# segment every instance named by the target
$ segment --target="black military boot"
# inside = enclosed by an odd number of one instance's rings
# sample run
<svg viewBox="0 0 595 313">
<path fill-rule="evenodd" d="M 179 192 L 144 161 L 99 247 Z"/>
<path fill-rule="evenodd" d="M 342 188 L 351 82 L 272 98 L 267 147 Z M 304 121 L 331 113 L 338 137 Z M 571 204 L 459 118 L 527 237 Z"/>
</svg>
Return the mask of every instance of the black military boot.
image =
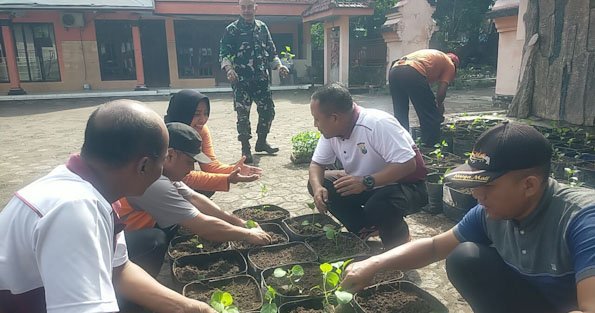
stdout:
<svg viewBox="0 0 595 313">
<path fill-rule="evenodd" d="M 248 164 L 252 164 L 253 162 L 253 157 L 251 153 L 251 148 L 250 144 L 249 139 L 245 139 L 241 141 L 242 147 L 242 155 L 246 157 L 244 163 Z"/>
<path fill-rule="evenodd" d="M 266 139 L 268 134 L 258 134 L 258 138 L 255 147 L 255 151 L 258 152 L 266 152 L 269 154 L 273 154 L 278 152 L 280 148 L 272 147 L 267 143 Z"/>
</svg>

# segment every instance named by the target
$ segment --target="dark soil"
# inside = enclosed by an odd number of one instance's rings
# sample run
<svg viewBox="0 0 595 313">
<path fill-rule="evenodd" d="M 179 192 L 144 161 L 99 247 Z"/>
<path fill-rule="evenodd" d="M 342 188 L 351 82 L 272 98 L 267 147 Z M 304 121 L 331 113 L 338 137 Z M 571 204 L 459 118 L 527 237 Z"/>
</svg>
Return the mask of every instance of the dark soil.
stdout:
<svg viewBox="0 0 595 313">
<path fill-rule="evenodd" d="M 290 217 L 287 212 L 279 208 L 268 205 L 262 205 L 262 206 L 243 208 L 234 212 L 234 216 L 235 215 L 242 219 L 246 220 L 252 220 L 260 223 L 261 222 L 268 221 Z"/>
<path fill-rule="evenodd" d="M 327 224 L 336 225 L 333 219 L 324 215 L 318 214 L 310 215 L 303 215 L 305 216 L 309 216 L 308 218 L 300 219 L 292 219 L 287 221 L 288 227 L 294 232 L 300 235 L 305 236 L 317 236 L 324 235 L 325 233 L 322 228 Z M 307 220 L 309 224 L 307 225 L 302 225 L 303 220 Z"/>
<path fill-rule="evenodd" d="M 320 309 L 311 309 L 305 308 L 300 306 L 300 307 L 295 308 L 288 312 L 291 313 L 324 313 L 324 310 Z"/>
<path fill-rule="evenodd" d="M 298 245 L 275 246 L 268 247 L 251 251 L 255 251 L 249 254 L 249 259 L 257 268 L 262 269 L 275 266 L 282 266 L 282 265 L 300 262 L 309 262 L 316 261 L 316 255 L 311 252 L 304 244 L 300 244 Z"/>
<path fill-rule="evenodd" d="M 256 311 L 261 307 L 262 303 L 261 295 L 259 291 L 259 287 L 256 282 L 250 279 L 246 276 L 233 278 L 232 280 L 227 280 L 224 282 L 214 282 L 207 284 L 195 284 L 188 286 L 184 295 L 190 298 L 209 303 L 212 295 L 217 289 L 229 292 L 232 296 L 234 301 L 233 305 L 237 306 L 240 312 Z"/>
<path fill-rule="evenodd" d="M 288 238 L 285 234 L 284 235 L 280 229 L 279 232 L 271 231 L 266 231 L 272 238 L 270 245 L 284 243 L 288 242 Z M 258 247 L 258 245 L 252 244 L 244 241 L 241 241 L 237 242 L 233 242 L 235 248 L 241 250 L 249 249 L 251 248 Z"/>
<path fill-rule="evenodd" d="M 304 264 L 302 266 L 304 270 L 304 274 L 301 278 L 295 285 L 297 288 L 291 286 L 286 277 L 279 278 L 275 277 L 271 274 L 269 277 L 265 277 L 266 284 L 272 286 L 280 295 L 287 296 L 317 296 L 322 294 L 318 289 L 310 290 L 314 287 L 321 284 L 322 280 L 322 274 L 319 265 L 315 264 Z M 285 269 L 291 268 L 291 266 L 282 266 Z"/>
<path fill-rule="evenodd" d="M 174 259 L 183 256 L 192 254 L 222 251 L 228 248 L 228 243 L 213 242 L 201 239 L 198 236 L 194 236 L 187 240 L 178 243 L 172 246 L 170 250 L 170 254 Z M 203 248 L 196 247 L 201 244 Z"/>
<path fill-rule="evenodd" d="M 373 289 L 369 289 L 356 297 L 358 304 L 362 307 L 363 311 L 368 313 L 383 312 L 416 313 L 431 313 L 433 310 L 423 299 L 412 293 L 400 290 L 388 290 L 382 291 Z"/>
<path fill-rule="evenodd" d="M 200 264 L 177 267 L 174 270 L 175 277 L 181 282 L 187 283 L 195 280 L 234 275 L 240 272 L 241 265 L 235 260 L 230 260 L 226 258 L 218 258 L 220 259 L 209 260 Z"/>
<path fill-rule="evenodd" d="M 404 275 L 405 274 L 401 271 L 396 269 L 387 269 L 376 273 L 371 284 L 377 284 L 379 283 L 391 281 L 403 279 Z"/>
<path fill-rule="evenodd" d="M 177 231 L 177 235 L 182 236 L 191 235 L 195 234 L 192 231 L 184 227 L 179 227 Z"/>
<path fill-rule="evenodd" d="M 319 257 L 320 262 L 326 262 L 338 260 L 366 254 L 368 254 L 370 249 L 355 235 L 350 233 L 339 233 L 337 241 L 329 239 L 325 236 L 316 238 L 309 239 L 306 241 Z"/>
</svg>

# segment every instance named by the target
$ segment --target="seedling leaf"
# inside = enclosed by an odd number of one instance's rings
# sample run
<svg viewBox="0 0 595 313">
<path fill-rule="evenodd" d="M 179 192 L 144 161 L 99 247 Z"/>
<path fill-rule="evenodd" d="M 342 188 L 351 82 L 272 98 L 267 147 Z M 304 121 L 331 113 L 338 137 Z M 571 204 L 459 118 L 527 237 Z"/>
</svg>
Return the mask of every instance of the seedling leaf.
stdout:
<svg viewBox="0 0 595 313">
<path fill-rule="evenodd" d="M 337 299 L 337 302 L 340 304 L 346 304 L 352 301 L 353 295 L 350 293 L 345 291 L 337 290 L 334 293 Z"/>
<path fill-rule="evenodd" d="M 249 220 L 245 222 L 246 229 L 247 228 L 249 229 L 256 228 L 258 227 L 258 224 L 253 220 Z"/>
<path fill-rule="evenodd" d="M 327 273 L 331 272 L 333 268 L 331 264 L 325 263 L 324 263 L 320 265 L 320 270 L 321 268 L 322 273 Z"/>
<path fill-rule="evenodd" d="M 263 305 L 260 311 L 260 313 L 277 313 L 278 311 L 277 305 L 274 303 L 267 303 Z"/>
<path fill-rule="evenodd" d="M 273 273 L 273 276 L 279 278 L 283 277 L 287 275 L 287 271 L 286 271 L 281 268 L 276 268 Z"/>
</svg>

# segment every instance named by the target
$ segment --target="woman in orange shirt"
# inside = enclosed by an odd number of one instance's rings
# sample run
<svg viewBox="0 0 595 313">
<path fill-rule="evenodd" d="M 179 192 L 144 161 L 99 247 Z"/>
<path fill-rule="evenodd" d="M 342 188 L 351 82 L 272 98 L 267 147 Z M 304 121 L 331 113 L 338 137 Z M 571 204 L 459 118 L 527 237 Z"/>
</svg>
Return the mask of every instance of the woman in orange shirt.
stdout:
<svg viewBox="0 0 595 313">
<path fill-rule="evenodd" d="M 191 90 L 182 90 L 171 97 L 165 118 L 165 123 L 174 122 L 180 122 L 191 126 L 198 132 L 202 140 L 202 152 L 214 161 L 208 164 L 200 164 L 200 171 L 196 170 L 190 172 L 183 180 L 184 183 L 193 189 L 210 197 L 215 191 L 229 191 L 230 184 L 235 184 L 239 182 L 249 182 L 257 180 L 260 176 L 262 172 L 261 168 L 256 167 L 244 164 L 245 157 L 243 157 L 234 165 L 225 164 L 217 160 L 214 150 L 212 139 L 207 123 L 210 112 L 210 102 L 208 97 L 198 92 Z"/>
</svg>

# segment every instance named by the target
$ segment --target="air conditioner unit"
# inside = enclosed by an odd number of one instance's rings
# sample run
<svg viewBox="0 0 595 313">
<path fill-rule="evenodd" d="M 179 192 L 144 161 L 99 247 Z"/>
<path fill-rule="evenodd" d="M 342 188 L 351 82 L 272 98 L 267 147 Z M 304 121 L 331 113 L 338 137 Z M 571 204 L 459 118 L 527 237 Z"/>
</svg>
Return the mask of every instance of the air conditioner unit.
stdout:
<svg viewBox="0 0 595 313">
<path fill-rule="evenodd" d="M 84 17 L 83 13 L 62 13 L 61 16 L 62 25 L 66 28 L 79 28 L 84 27 Z"/>
</svg>

